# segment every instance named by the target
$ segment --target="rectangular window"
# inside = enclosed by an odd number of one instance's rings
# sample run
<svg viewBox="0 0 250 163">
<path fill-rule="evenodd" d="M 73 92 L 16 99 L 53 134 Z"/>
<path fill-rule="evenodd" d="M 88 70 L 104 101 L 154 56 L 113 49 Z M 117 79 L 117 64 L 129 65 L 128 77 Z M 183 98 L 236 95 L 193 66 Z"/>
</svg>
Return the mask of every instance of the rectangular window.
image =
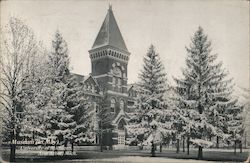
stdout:
<svg viewBox="0 0 250 163">
<path fill-rule="evenodd" d="M 115 112 L 115 108 L 113 107 L 112 106 L 110 112 L 114 113 Z"/>
</svg>

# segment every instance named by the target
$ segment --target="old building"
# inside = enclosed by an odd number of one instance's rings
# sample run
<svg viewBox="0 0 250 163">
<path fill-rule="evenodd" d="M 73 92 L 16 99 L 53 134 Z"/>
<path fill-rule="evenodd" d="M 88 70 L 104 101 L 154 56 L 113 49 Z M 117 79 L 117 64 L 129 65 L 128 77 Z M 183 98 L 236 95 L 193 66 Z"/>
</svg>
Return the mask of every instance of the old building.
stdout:
<svg viewBox="0 0 250 163">
<path fill-rule="evenodd" d="M 128 62 L 130 57 L 130 53 L 127 48 L 114 16 L 111 5 L 110 6 L 104 21 L 96 38 L 92 47 L 89 51 L 89 56 L 91 60 L 92 71 L 88 77 L 77 75 L 78 79 L 84 81 L 84 88 L 88 96 L 91 97 L 92 105 L 93 109 L 95 109 L 97 114 L 100 108 L 105 108 L 99 105 L 99 101 L 105 94 L 107 98 L 107 107 L 109 115 L 111 119 L 110 124 L 112 129 L 106 132 L 103 139 L 105 145 L 125 145 L 126 137 L 127 137 L 125 128 L 123 127 L 126 125 L 129 118 L 127 112 L 131 112 L 133 109 L 135 95 L 135 91 L 133 89 L 134 86 L 127 84 L 128 78 L 128 74 L 127 70 L 128 66 Z"/>
</svg>

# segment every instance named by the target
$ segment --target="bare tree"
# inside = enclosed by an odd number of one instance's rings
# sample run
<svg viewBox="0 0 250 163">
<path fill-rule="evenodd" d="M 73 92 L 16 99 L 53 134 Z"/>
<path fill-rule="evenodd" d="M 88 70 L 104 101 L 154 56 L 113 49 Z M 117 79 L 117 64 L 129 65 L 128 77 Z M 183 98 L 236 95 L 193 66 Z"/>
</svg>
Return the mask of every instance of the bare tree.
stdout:
<svg viewBox="0 0 250 163">
<path fill-rule="evenodd" d="M 35 56 L 37 52 L 37 43 L 34 36 L 33 31 L 18 18 L 11 17 L 7 25 L 2 28 L 1 36 L 0 61 L 0 70 L 1 74 L 0 79 L 1 90 L 0 95 L 0 102 L 3 106 L 4 112 L 3 111 L 4 117 L 4 130 L 6 130 L 9 136 L 11 144 L 10 155 L 10 162 L 15 160 L 16 141 L 18 128 L 20 127 L 21 120 L 23 109 L 21 104 L 22 104 L 23 89 L 28 78 L 32 72 L 31 72 L 34 67 L 35 63 Z"/>
</svg>

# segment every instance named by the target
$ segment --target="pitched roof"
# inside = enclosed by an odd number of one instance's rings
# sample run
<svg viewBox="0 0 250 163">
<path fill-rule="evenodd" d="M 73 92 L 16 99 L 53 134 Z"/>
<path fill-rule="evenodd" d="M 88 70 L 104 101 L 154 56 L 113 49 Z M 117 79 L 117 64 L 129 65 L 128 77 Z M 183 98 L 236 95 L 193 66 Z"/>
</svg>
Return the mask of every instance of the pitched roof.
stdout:
<svg viewBox="0 0 250 163">
<path fill-rule="evenodd" d="M 112 10 L 112 9 L 111 5 L 108 10 L 108 12 L 102 25 L 100 30 L 92 47 L 92 49 L 93 49 L 108 45 L 128 52 L 128 51 L 122 36 L 116 21 Z"/>
<path fill-rule="evenodd" d="M 92 77 L 94 76 L 90 75 L 85 77 L 83 82 L 85 83 L 87 81 L 92 80 L 97 87 L 99 88 L 99 85 L 96 79 Z"/>
<path fill-rule="evenodd" d="M 123 109 L 121 109 L 114 120 L 112 122 L 113 125 L 118 124 L 121 119 L 123 118 L 125 121 L 127 123 L 129 119 L 128 115 L 127 115 Z"/>
<path fill-rule="evenodd" d="M 78 82 L 79 82 L 79 83 L 84 81 L 84 76 L 79 74 L 73 73 L 71 73 L 71 76 L 75 78 L 74 79 Z"/>
<path fill-rule="evenodd" d="M 138 89 L 138 83 L 134 83 L 130 84 L 127 84 L 127 90 L 130 91 L 131 89 L 136 90 Z"/>
</svg>

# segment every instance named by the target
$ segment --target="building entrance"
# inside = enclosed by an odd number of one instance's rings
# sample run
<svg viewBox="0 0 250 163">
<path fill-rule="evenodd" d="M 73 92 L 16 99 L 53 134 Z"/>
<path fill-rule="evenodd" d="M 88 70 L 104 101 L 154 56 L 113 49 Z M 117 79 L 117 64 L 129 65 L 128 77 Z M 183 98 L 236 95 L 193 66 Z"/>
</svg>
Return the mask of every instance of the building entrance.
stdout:
<svg viewBox="0 0 250 163">
<path fill-rule="evenodd" d="M 118 145 L 125 145 L 125 138 L 126 140 L 125 134 L 126 136 L 125 132 L 125 128 L 126 122 L 122 119 L 121 119 L 118 125 Z"/>
</svg>

